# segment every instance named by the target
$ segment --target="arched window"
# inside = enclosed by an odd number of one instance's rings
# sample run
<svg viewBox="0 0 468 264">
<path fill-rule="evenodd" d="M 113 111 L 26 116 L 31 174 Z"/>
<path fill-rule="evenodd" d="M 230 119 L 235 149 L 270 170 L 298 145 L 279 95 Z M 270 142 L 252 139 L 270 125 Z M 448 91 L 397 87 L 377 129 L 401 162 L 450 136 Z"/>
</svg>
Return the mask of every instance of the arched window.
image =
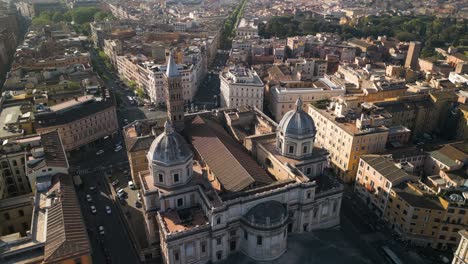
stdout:
<svg viewBox="0 0 468 264">
<path fill-rule="evenodd" d="M 164 178 L 163 180 L 164 176 L 162 173 L 158 173 L 158 178 L 159 182 L 162 182 L 160 183 L 164 182 Z"/>
</svg>

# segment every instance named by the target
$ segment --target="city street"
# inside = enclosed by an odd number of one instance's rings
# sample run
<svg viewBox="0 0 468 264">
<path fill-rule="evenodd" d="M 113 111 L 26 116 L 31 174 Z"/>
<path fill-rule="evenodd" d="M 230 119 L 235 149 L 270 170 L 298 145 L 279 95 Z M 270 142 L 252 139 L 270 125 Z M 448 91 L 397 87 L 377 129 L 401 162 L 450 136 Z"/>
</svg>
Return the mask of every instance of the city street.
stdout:
<svg viewBox="0 0 468 264">
<path fill-rule="evenodd" d="M 397 242 L 392 234 L 383 223 L 379 222 L 373 213 L 353 191 L 352 186 L 345 186 L 345 191 L 342 202 L 341 221 L 341 228 L 349 237 L 353 237 L 357 245 L 366 253 L 368 258 L 372 259 L 376 263 L 382 263 L 383 254 L 382 250 L 382 246 L 387 246 L 405 263 L 419 264 L 428 263 L 428 259 L 424 259 L 418 256 L 417 252 L 410 250 L 410 248 L 404 246 L 401 242 Z"/>
<path fill-rule="evenodd" d="M 127 234 L 118 212 L 105 178 L 105 171 L 104 169 L 89 172 L 81 174 L 83 185 L 78 192 L 79 199 L 93 249 L 93 263 L 139 263 L 138 257 L 133 249 L 132 243 Z M 84 163 L 87 165 L 96 164 L 93 162 L 103 162 L 107 157 L 102 156 L 102 158 L 92 158 L 90 163 Z M 105 235 L 99 235 L 98 228 L 101 224 L 104 228 Z M 93 201 L 89 202 L 85 199 L 87 194 L 91 195 Z M 91 205 L 95 206 L 97 212 L 93 214 L 90 208 Z M 111 214 L 107 214 L 105 209 L 108 205 L 111 209 Z M 92 165 L 87 168 L 91 168 L 96 167 Z M 89 188 L 95 188 L 94 190 Z"/>
<path fill-rule="evenodd" d="M 78 190 L 78 194 L 84 218 L 93 250 L 93 263 L 140 263 L 133 244 L 128 232 L 131 232 L 123 222 L 129 209 L 125 209 L 123 214 L 114 199 L 106 178 L 109 173 L 120 176 L 122 187 L 126 187 L 127 181 L 122 172 L 128 169 L 128 161 L 121 131 L 121 127 L 137 119 L 155 118 L 167 115 L 163 110 L 152 111 L 129 101 L 128 96 L 133 96 L 132 91 L 127 91 L 119 84 L 117 78 L 113 78 L 114 74 L 106 69 L 103 63 L 99 62 L 94 51 L 90 51 L 93 57 L 97 60 L 99 69 L 110 79 L 104 79 L 108 88 L 113 91 L 119 103 L 117 112 L 120 127 L 116 134 L 110 137 L 104 138 L 73 154 L 69 161 L 72 173 L 80 175 L 82 180 L 83 184 Z M 127 190 L 129 203 L 135 208 L 135 202 L 137 198 L 137 191 Z M 142 227 L 142 217 L 134 217 L 130 222 L 137 226 Z M 115 152 L 115 148 L 116 144 L 122 144 L 122 150 Z M 99 226 L 104 226 L 104 235 L 99 235 Z M 140 234 L 143 229 L 139 228 L 137 237 L 145 237 L 144 233 Z M 111 214 L 106 213 L 106 206 L 110 206 Z M 87 201 L 87 195 L 91 196 L 92 202 Z M 96 212 L 92 213 L 91 206 L 95 206 Z M 99 155 L 95 154 L 100 150 L 104 152 Z M 145 241 L 137 241 L 142 245 Z"/>
</svg>

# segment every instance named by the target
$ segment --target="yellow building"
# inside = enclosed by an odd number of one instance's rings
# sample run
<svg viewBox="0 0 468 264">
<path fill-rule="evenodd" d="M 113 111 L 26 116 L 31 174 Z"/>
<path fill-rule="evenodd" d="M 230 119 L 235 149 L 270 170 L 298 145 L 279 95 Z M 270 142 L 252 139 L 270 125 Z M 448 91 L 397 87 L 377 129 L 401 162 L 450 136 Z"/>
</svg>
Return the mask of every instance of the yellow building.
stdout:
<svg viewBox="0 0 468 264">
<path fill-rule="evenodd" d="M 467 140 L 468 138 L 468 105 L 460 105 L 459 108 L 460 113 L 461 111 L 461 116 L 460 116 L 457 128 L 457 132 L 456 137 L 458 139 Z"/>
<path fill-rule="evenodd" d="M 416 245 L 424 246 L 428 246 L 439 249 L 454 249 L 460 239 L 458 232 L 463 229 L 468 225 L 467 208 L 464 204 L 464 199 L 460 194 L 452 192 L 442 196 L 429 191 L 429 187 L 419 182 L 405 182 L 395 187 L 391 190 L 384 218 L 388 223 L 390 227 L 400 234 L 402 238 Z M 461 200 L 456 202 L 453 197 L 461 198 Z"/>
<path fill-rule="evenodd" d="M 316 141 L 317 145 L 324 148 L 330 153 L 330 159 L 332 167 L 342 180 L 346 182 L 351 182 L 355 179 L 360 156 L 366 154 L 384 152 L 388 137 L 388 128 L 383 125 L 383 121 L 381 116 L 369 116 L 371 117 L 362 116 L 354 120 L 348 120 L 342 115 L 352 109 L 347 106 L 345 101 L 339 101 L 334 103 L 333 108 L 328 109 L 324 107 L 323 109 L 313 105 L 309 105 L 308 113 L 313 119 L 317 128 Z"/>
<path fill-rule="evenodd" d="M 0 236 L 9 235 L 15 233 L 19 233 L 23 236 L 26 236 L 26 232 L 30 230 L 32 215 L 33 208 L 32 203 L 32 194 L 25 194 L 27 195 L 18 196 L 6 199 L 0 200 Z"/>
<path fill-rule="evenodd" d="M 148 163 L 146 155 L 156 135 L 162 132 L 163 126 L 165 118 L 160 120 L 153 119 L 149 120 L 137 120 L 128 125 L 123 128 L 123 132 L 129 163 L 131 176 L 133 181 L 136 185 L 140 186 L 140 179 L 138 176 L 140 172 L 148 170 Z"/>
</svg>

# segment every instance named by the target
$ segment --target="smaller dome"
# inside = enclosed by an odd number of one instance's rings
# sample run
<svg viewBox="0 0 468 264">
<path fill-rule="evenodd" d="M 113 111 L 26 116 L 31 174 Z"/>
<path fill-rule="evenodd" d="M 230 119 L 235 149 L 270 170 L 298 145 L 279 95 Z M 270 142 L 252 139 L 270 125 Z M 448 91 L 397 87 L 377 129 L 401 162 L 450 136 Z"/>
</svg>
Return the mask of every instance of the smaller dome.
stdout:
<svg viewBox="0 0 468 264">
<path fill-rule="evenodd" d="M 315 137 L 316 131 L 315 125 L 312 117 L 302 110 L 302 100 L 299 98 L 296 102 L 296 109 L 288 111 L 284 116 L 280 122 L 278 127 L 278 131 L 281 131 L 285 136 L 295 138 Z"/>
<path fill-rule="evenodd" d="M 183 137 L 175 131 L 170 123 L 166 121 L 164 132 L 155 138 L 151 145 L 147 156 L 149 162 L 154 162 L 161 163 L 167 166 L 186 162 L 188 159 L 193 157 L 193 154 L 191 150 Z"/>
<path fill-rule="evenodd" d="M 266 225 L 268 221 L 272 225 L 283 223 L 287 217 L 287 210 L 285 206 L 281 203 L 277 201 L 268 201 L 256 205 L 248 211 L 244 218 L 253 224 Z"/>
</svg>

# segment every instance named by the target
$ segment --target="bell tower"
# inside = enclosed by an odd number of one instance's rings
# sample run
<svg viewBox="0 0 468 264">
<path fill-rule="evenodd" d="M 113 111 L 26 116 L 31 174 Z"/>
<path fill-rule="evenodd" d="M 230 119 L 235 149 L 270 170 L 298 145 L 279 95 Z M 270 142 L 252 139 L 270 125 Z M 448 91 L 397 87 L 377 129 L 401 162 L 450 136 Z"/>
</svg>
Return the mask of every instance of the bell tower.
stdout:
<svg viewBox="0 0 468 264">
<path fill-rule="evenodd" d="M 166 72 L 164 76 L 165 82 L 166 96 L 166 100 L 168 119 L 174 126 L 176 130 L 180 132 L 184 129 L 184 104 L 182 82 L 180 74 L 171 52 L 169 55 L 167 68 Z"/>
</svg>

